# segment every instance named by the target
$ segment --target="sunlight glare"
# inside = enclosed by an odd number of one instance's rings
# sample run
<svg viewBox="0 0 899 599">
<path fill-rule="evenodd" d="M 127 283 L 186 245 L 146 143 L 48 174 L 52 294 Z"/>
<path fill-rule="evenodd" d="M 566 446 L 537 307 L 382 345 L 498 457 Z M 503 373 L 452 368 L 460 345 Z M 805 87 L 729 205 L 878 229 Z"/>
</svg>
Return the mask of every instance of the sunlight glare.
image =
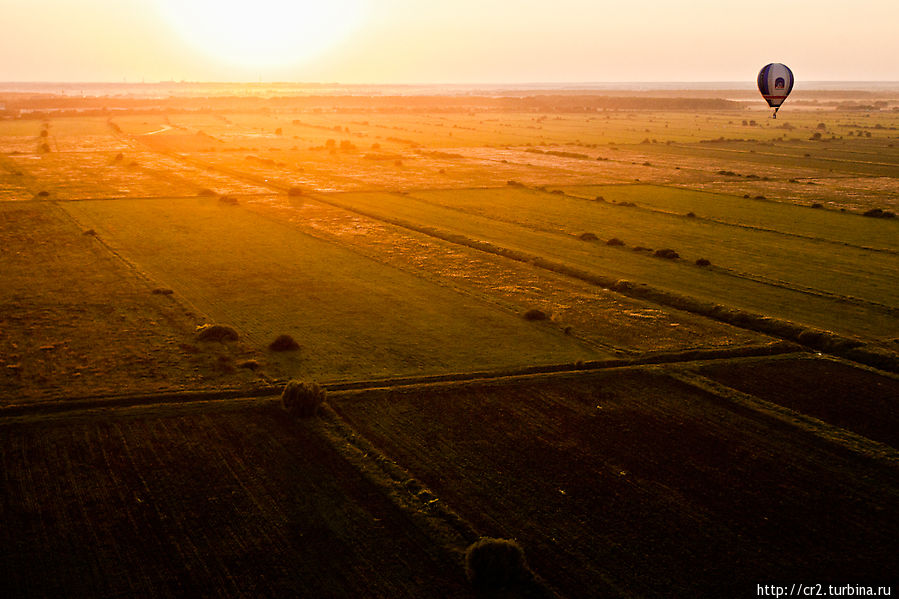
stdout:
<svg viewBox="0 0 899 599">
<path fill-rule="evenodd" d="M 362 0 L 331 0 L 324 2 L 297 0 L 256 0 L 252 2 L 211 0 L 161 0 L 164 13 L 187 41 L 205 53 L 232 64 L 250 67 L 279 67 L 306 62 L 348 37 L 361 21 Z"/>
</svg>

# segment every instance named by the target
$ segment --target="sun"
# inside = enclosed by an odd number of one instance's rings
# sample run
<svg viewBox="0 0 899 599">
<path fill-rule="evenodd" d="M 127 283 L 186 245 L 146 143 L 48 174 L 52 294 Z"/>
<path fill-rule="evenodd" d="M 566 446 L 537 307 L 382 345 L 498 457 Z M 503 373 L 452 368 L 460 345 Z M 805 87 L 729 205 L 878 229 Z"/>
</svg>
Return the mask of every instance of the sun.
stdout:
<svg viewBox="0 0 899 599">
<path fill-rule="evenodd" d="M 323 52 L 346 39 L 358 25 L 362 18 L 363 0 L 339 0 L 317 1 L 291 0 L 254 0 L 250 2 L 227 0 L 159 0 L 163 11 L 185 40 L 210 56 L 235 65 L 258 68 L 287 66 L 310 61 Z"/>
</svg>

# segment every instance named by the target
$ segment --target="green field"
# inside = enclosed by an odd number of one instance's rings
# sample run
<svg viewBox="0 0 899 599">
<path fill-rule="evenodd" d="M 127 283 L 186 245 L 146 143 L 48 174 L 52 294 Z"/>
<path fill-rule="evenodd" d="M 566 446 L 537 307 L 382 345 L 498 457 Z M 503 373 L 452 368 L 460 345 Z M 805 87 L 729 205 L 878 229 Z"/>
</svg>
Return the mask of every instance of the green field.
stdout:
<svg viewBox="0 0 899 599">
<path fill-rule="evenodd" d="M 214 198 L 70 203 L 64 207 L 98 234 L 161 286 L 178 290 L 178 295 L 214 321 L 238 327 L 249 342 L 262 349 L 280 334 L 291 334 L 303 345 L 299 355 L 283 365 L 287 375 L 333 380 L 473 370 L 594 359 L 604 356 L 554 329 L 522 320 L 521 314 L 500 310 L 477 299 L 458 294 L 258 216 L 238 206 L 230 206 Z"/>
<path fill-rule="evenodd" d="M 643 208 L 681 216 L 692 213 L 698 218 L 742 228 L 759 229 L 814 240 L 821 240 L 843 245 L 899 252 L 899 240 L 895 223 L 888 220 L 847 218 L 836 210 L 812 210 L 790 203 L 759 200 L 724 194 L 710 194 L 668 187 L 633 184 L 616 186 L 578 186 L 561 188 L 569 195 L 591 199 L 601 196 L 609 202 L 632 202 Z"/>
<path fill-rule="evenodd" d="M 895 336 L 899 329 L 899 321 L 888 307 L 896 304 L 895 270 L 897 256 L 816 242 L 762 231 L 751 231 L 678 216 L 642 211 L 530 191 L 501 189 L 484 191 L 418 192 L 408 195 L 384 194 L 346 194 L 325 198 L 338 205 L 385 218 L 398 219 L 491 243 L 530 255 L 541 256 L 597 274 L 645 282 L 693 296 L 848 334 L 870 337 Z M 636 246 L 676 249 L 685 260 L 673 262 L 632 250 Z M 703 257 L 730 271 L 698 268 L 692 262 Z M 601 243 L 585 243 L 576 236 L 584 232 L 596 233 Z M 609 247 L 601 242 L 615 237 L 624 240 L 628 247 Z M 843 301 L 853 296 L 865 301 L 862 305 Z"/>
</svg>

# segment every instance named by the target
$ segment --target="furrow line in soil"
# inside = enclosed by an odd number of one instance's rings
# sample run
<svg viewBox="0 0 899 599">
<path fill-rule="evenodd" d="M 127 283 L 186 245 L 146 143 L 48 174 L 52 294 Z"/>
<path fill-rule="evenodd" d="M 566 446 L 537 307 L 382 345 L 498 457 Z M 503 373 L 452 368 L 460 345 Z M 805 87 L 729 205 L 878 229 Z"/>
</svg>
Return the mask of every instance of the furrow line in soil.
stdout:
<svg viewBox="0 0 899 599">
<path fill-rule="evenodd" d="M 899 450 L 883 443 L 878 442 L 843 428 L 825 422 L 813 417 L 762 399 L 756 396 L 736 390 L 683 367 L 676 367 L 668 370 L 668 376 L 720 398 L 724 401 L 749 410 L 763 417 L 806 431 L 828 444 L 836 445 L 849 452 L 872 460 L 891 469 L 899 469 Z"/>
</svg>

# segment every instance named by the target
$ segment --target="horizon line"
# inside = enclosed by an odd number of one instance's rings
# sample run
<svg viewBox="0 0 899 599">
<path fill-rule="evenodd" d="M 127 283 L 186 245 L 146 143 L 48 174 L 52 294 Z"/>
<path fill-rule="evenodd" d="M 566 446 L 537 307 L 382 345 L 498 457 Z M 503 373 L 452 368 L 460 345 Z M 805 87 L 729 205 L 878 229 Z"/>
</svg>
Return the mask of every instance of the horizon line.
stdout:
<svg viewBox="0 0 899 599">
<path fill-rule="evenodd" d="M 165 84 L 188 85 L 204 84 L 209 85 L 284 85 L 317 86 L 460 86 L 486 85 L 503 86 L 551 85 L 555 86 L 570 85 L 642 85 L 663 84 L 667 85 L 678 84 L 730 84 L 753 85 L 756 80 L 643 80 L 621 81 L 525 81 L 507 82 L 485 81 L 443 82 L 356 82 L 322 81 L 258 80 L 253 81 L 201 80 L 192 80 L 182 79 L 178 80 L 129 81 L 93 80 L 0 80 L 0 85 L 24 84 L 37 85 L 63 84 L 68 85 L 154 85 Z M 878 79 L 862 80 L 840 79 L 807 80 L 805 84 L 837 84 L 841 83 L 858 84 L 872 83 L 881 84 L 890 83 L 899 85 L 899 79 Z"/>
</svg>

